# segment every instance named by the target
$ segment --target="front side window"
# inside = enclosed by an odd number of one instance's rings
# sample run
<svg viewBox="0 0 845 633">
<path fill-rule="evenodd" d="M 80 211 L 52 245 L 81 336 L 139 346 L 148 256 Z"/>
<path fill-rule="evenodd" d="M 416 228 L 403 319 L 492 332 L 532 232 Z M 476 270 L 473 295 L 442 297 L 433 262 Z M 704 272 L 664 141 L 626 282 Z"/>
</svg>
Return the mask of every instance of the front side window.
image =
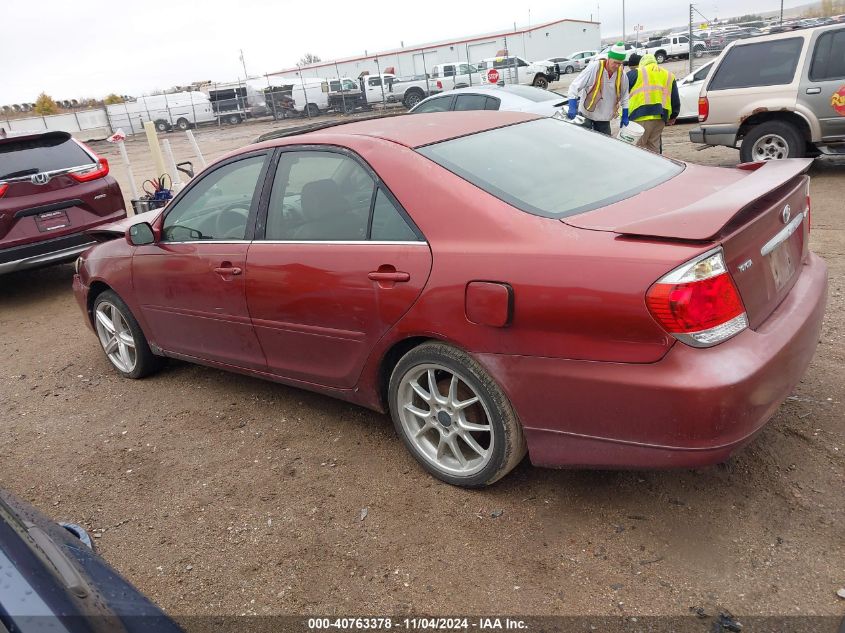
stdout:
<svg viewBox="0 0 845 633">
<path fill-rule="evenodd" d="M 447 96 L 439 97 L 429 100 L 424 103 L 422 103 L 413 110 L 414 113 L 422 113 L 441 112 L 449 110 L 453 96 L 449 95 Z"/>
<path fill-rule="evenodd" d="M 244 240 L 250 211 L 265 158 L 263 154 L 226 164 L 205 175 L 180 198 L 168 211 L 163 224 L 163 241 L 176 242 L 208 240 Z"/>
<path fill-rule="evenodd" d="M 571 216 L 629 198 L 674 177 L 682 171 L 682 166 L 659 155 L 642 151 L 599 134 L 594 134 L 565 122 L 548 118 L 495 129 L 426 146 L 417 150 L 423 155 L 490 194 L 523 211 L 544 217 L 559 218 Z"/>
<path fill-rule="evenodd" d="M 365 169 L 355 160 L 342 154 L 324 151 L 293 151 L 282 154 L 276 171 L 268 209 L 265 238 L 269 240 L 300 241 L 357 241 L 366 239 L 370 210 L 376 185 Z"/>
<path fill-rule="evenodd" d="M 813 57 L 809 76 L 812 81 L 825 81 L 845 78 L 845 29 L 825 32 L 818 38 Z"/>
<path fill-rule="evenodd" d="M 708 87 L 711 91 L 728 89 L 790 84 L 793 80 L 804 41 L 803 38 L 790 38 L 736 46 L 729 50 L 725 57 L 716 69 Z"/>
</svg>

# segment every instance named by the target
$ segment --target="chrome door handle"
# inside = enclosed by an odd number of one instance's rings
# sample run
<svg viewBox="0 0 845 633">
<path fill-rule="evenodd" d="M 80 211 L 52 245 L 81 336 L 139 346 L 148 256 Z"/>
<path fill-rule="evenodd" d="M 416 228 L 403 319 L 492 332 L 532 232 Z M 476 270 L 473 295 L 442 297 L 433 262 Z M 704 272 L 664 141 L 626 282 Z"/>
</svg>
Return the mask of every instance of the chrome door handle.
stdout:
<svg viewBox="0 0 845 633">
<path fill-rule="evenodd" d="M 215 273 L 222 275 L 239 275 L 242 273 L 242 269 L 238 267 L 218 267 L 214 269 Z"/>
<path fill-rule="evenodd" d="M 371 272 L 368 274 L 368 278 L 373 281 L 386 282 L 406 282 L 410 280 L 410 274 L 406 272 L 398 272 Z"/>
<path fill-rule="evenodd" d="M 811 87 L 813 88 L 809 88 L 806 90 L 806 94 L 817 94 L 821 93 L 821 88 L 819 87 Z"/>
</svg>

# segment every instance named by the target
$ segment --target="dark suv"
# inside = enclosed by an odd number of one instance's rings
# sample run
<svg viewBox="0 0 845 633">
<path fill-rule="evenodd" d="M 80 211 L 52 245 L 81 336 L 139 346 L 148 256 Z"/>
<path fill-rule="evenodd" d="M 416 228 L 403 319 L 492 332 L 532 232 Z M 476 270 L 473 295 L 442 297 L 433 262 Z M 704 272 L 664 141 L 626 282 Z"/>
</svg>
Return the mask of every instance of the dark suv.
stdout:
<svg viewBox="0 0 845 633">
<path fill-rule="evenodd" d="M 0 139 L 0 274 L 73 260 L 94 242 L 84 231 L 104 223 L 127 217 L 124 202 L 118 183 L 109 174 L 108 162 L 64 132 L 48 132 Z"/>
</svg>

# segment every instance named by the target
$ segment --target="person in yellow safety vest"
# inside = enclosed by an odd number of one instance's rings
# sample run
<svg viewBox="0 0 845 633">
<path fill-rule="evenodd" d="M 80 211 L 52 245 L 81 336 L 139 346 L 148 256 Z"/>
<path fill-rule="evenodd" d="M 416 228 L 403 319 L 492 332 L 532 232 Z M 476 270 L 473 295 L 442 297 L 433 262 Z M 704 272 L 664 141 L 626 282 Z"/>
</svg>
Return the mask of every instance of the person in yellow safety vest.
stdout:
<svg viewBox="0 0 845 633">
<path fill-rule="evenodd" d="M 656 153 L 662 153 L 661 138 L 665 125 L 674 125 L 680 110 L 680 100 L 675 76 L 667 70 L 659 66 L 654 55 L 647 54 L 640 59 L 637 69 L 628 71 L 628 77 L 631 88 L 629 101 L 630 119 L 640 124 L 644 129 L 644 133 L 637 144 Z"/>
<path fill-rule="evenodd" d="M 620 109 L 622 114 L 621 125 L 628 126 L 629 90 L 628 78 L 622 67 L 626 57 L 625 46 L 621 41 L 609 48 L 607 59 L 592 60 L 589 64 L 570 85 L 568 92 L 568 119 L 574 119 L 579 112 L 584 118 L 584 126 L 610 136 L 610 121 L 618 116 Z"/>
</svg>

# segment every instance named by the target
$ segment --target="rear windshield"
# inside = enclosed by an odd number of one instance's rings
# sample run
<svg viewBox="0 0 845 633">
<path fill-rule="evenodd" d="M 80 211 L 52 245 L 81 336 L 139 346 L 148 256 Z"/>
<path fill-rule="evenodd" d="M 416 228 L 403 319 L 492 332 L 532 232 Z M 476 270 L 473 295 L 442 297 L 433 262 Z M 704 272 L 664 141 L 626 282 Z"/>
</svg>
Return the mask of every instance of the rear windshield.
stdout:
<svg viewBox="0 0 845 633">
<path fill-rule="evenodd" d="M 567 98 L 559 93 L 530 86 L 518 85 L 507 85 L 500 88 L 500 89 L 534 102 L 555 101 L 565 100 Z"/>
<path fill-rule="evenodd" d="M 726 55 L 723 61 L 718 66 L 708 88 L 709 91 L 751 87 L 790 84 L 793 80 L 804 41 L 804 38 L 789 38 L 751 44 L 735 45 Z"/>
<path fill-rule="evenodd" d="M 69 168 L 94 163 L 93 159 L 75 142 L 66 134 L 51 134 L 32 139 L 6 140 L 0 143 L 0 179 L 29 175 L 41 172 Z"/>
<path fill-rule="evenodd" d="M 419 148 L 421 154 L 494 196 L 523 211 L 544 217 L 561 218 L 572 216 L 628 198 L 668 180 L 682 171 L 681 165 L 657 155 L 563 121 L 547 118 L 483 132 Z"/>
</svg>

